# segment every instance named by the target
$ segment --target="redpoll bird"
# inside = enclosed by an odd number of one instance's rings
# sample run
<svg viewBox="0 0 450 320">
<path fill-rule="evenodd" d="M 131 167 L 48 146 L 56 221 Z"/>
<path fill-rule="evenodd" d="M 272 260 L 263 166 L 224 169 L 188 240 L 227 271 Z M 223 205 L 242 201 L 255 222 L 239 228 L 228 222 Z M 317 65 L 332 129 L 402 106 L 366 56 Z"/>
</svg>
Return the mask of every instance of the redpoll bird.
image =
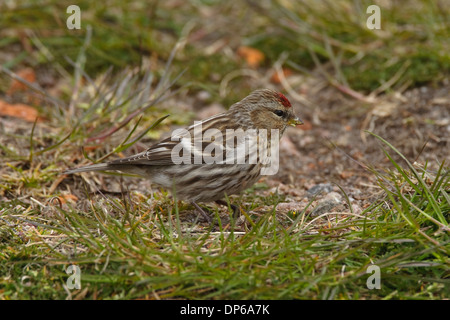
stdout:
<svg viewBox="0 0 450 320">
<path fill-rule="evenodd" d="M 267 89 L 261 89 L 253 92 L 242 100 L 232 105 L 227 112 L 213 116 L 176 133 L 152 146 L 147 150 L 133 156 L 104 163 L 91 165 L 64 172 L 68 174 L 82 172 L 115 170 L 127 173 L 133 173 L 149 178 L 153 184 L 171 191 L 175 191 L 176 198 L 191 202 L 204 217 L 210 222 L 209 216 L 198 206 L 197 202 L 215 202 L 222 205 L 228 205 L 223 199 L 227 196 L 237 194 L 250 187 L 258 180 L 262 172 L 270 163 L 262 159 L 260 150 L 251 147 L 265 146 L 269 157 L 278 151 L 278 142 L 288 125 L 295 126 L 302 123 L 294 114 L 289 100 L 281 93 Z M 230 132 L 245 132 L 244 136 L 234 135 L 228 136 Z M 236 215 L 237 207 L 232 205 Z M 242 149 L 241 157 L 239 162 L 239 154 Z"/>
</svg>

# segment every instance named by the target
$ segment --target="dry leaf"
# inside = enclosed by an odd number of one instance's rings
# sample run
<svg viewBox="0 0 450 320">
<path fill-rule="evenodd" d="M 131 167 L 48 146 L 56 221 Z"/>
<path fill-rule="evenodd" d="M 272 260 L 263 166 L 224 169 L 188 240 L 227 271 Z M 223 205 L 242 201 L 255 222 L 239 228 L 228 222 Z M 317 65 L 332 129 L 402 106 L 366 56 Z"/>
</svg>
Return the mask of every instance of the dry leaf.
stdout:
<svg viewBox="0 0 450 320">
<path fill-rule="evenodd" d="M 16 92 L 28 91 L 28 86 L 25 84 L 15 79 L 13 79 L 9 88 L 7 92 L 7 95 L 11 96 L 12 95 Z M 36 75 L 33 69 L 29 68 L 25 68 L 20 70 L 15 74 L 18 76 L 31 83 L 37 82 L 36 81 Z"/>
<path fill-rule="evenodd" d="M 317 169 L 317 165 L 314 163 L 311 163 L 307 164 L 307 167 L 311 170 L 316 170 Z"/>
<path fill-rule="evenodd" d="M 354 174 L 355 173 L 351 171 L 347 171 L 345 170 L 340 173 L 341 178 L 346 179 L 347 179 L 353 176 Z"/>
<path fill-rule="evenodd" d="M 9 116 L 22 119 L 29 122 L 34 122 L 37 117 L 38 121 L 42 121 L 42 118 L 38 117 L 38 111 L 34 108 L 30 106 L 23 104 L 10 104 L 4 101 L 0 100 L 0 116 Z"/>
<path fill-rule="evenodd" d="M 250 67 L 255 68 L 259 67 L 260 64 L 264 61 L 265 57 L 264 53 L 257 49 L 250 47 L 244 46 L 238 47 L 237 54 L 245 60 Z"/>
<path fill-rule="evenodd" d="M 397 103 L 386 101 L 385 102 L 381 102 L 379 103 L 373 108 L 372 113 L 372 114 L 377 116 L 380 117 L 386 117 L 392 115 L 392 114 L 396 109 L 398 107 Z"/>
<path fill-rule="evenodd" d="M 279 75 L 278 72 L 275 72 L 272 76 L 270 80 L 274 83 L 277 84 L 281 83 L 281 80 Z M 293 72 L 291 69 L 282 67 L 282 69 L 284 77 L 287 78 L 294 73 Z"/>
<path fill-rule="evenodd" d="M 57 197 L 60 199 L 60 200 L 62 204 L 64 204 L 68 201 L 72 202 L 76 202 L 78 199 L 79 198 L 72 194 L 65 194 Z"/>
</svg>

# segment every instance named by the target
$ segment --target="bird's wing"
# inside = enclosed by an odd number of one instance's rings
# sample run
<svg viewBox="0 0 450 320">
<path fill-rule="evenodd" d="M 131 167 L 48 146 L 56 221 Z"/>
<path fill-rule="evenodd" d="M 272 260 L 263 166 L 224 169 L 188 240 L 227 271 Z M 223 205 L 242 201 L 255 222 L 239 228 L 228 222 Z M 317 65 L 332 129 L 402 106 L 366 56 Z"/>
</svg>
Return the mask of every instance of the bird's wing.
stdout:
<svg viewBox="0 0 450 320">
<path fill-rule="evenodd" d="M 204 163 L 202 155 L 205 149 L 208 145 L 215 144 L 211 140 L 203 141 L 204 133 L 209 129 L 215 129 L 215 132 L 211 131 L 213 136 L 221 135 L 225 132 L 224 128 L 228 126 L 227 122 L 228 118 L 226 114 L 220 114 L 196 123 L 185 129 L 178 129 L 174 131 L 171 136 L 155 144 L 145 151 L 129 157 L 115 160 L 108 163 L 112 165 L 119 164 L 147 165 L 160 166 L 178 164 L 174 158 L 178 158 L 182 155 L 184 163 L 197 163 L 198 159 L 202 159 L 202 163 Z M 211 147 L 211 145 L 209 151 L 213 147 L 216 152 L 218 151 L 222 152 L 221 146 L 225 144 L 225 137 L 222 145 L 222 141 Z M 197 138 L 200 133 L 200 145 Z M 184 148 L 184 153 L 179 150 Z"/>
<path fill-rule="evenodd" d="M 145 151 L 126 158 L 118 159 L 107 163 L 113 165 L 117 164 L 150 165 L 158 166 L 161 165 L 172 165 L 173 163 L 171 155 L 173 147 L 180 142 L 175 141 L 171 141 L 171 136 L 170 138 L 165 139 L 154 145 Z"/>
</svg>

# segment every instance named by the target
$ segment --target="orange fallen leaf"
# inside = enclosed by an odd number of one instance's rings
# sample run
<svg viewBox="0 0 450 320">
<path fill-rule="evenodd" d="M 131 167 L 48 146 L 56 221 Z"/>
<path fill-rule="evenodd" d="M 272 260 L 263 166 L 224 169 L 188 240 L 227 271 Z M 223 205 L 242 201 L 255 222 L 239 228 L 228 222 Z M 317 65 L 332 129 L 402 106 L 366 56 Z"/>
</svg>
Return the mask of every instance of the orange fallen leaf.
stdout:
<svg viewBox="0 0 450 320">
<path fill-rule="evenodd" d="M 238 47 L 237 54 L 245 60 L 250 67 L 255 68 L 256 68 L 264 61 L 265 57 L 264 53 L 257 49 L 250 47 L 244 46 Z"/>
<path fill-rule="evenodd" d="M 4 101 L 0 100 L 0 116 L 9 116 L 22 119 L 29 122 L 34 122 L 36 118 L 38 118 L 38 122 L 43 120 L 38 115 L 38 111 L 34 108 L 30 106 L 23 104 L 10 104 Z"/>
<path fill-rule="evenodd" d="M 364 157 L 363 153 L 359 152 L 361 151 L 357 151 L 352 153 L 352 157 L 358 160 Z"/>
<path fill-rule="evenodd" d="M 12 95 L 16 92 L 28 91 L 28 86 L 25 84 L 15 79 L 13 79 L 9 88 L 7 92 L 7 95 L 11 96 Z M 37 82 L 36 81 L 36 75 L 33 69 L 31 68 L 25 68 L 20 70 L 15 74 L 18 76 L 31 83 Z"/>
<path fill-rule="evenodd" d="M 315 163 L 311 163 L 307 164 L 307 167 L 312 170 L 318 169 L 317 168 L 317 167 Z"/>
<path fill-rule="evenodd" d="M 274 83 L 277 84 L 281 83 L 281 80 L 279 75 L 278 72 L 275 72 L 272 76 L 270 80 Z M 294 72 L 291 69 L 282 67 L 282 71 L 285 78 L 289 77 Z"/>
<path fill-rule="evenodd" d="M 353 176 L 354 174 L 354 172 L 343 170 L 345 171 L 342 171 L 340 175 L 342 177 L 340 178 L 347 179 Z"/>
<path fill-rule="evenodd" d="M 57 197 L 60 199 L 60 200 L 62 204 L 64 204 L 68 201 L 70 201 L 74 202 L 78 200 L 78 197 L 74 196 L 76 195 L 70 194 L 65 194 Z"/>
</svg>

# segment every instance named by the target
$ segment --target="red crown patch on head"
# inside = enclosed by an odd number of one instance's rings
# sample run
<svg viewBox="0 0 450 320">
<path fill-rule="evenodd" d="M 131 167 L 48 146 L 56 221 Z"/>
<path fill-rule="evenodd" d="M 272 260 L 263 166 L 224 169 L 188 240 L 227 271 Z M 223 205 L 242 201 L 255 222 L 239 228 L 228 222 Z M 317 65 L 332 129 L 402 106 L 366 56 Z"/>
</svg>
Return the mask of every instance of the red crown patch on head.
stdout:
<svg viewBox="0 0 450 320">
<path fill-rule="evenodd" d="M 284 107 L 289 108 L 291 107 L 291 103 L 289 101 L 282 93 L 278 93 L 278 98 L 280 102 Z"/>
</svg>

